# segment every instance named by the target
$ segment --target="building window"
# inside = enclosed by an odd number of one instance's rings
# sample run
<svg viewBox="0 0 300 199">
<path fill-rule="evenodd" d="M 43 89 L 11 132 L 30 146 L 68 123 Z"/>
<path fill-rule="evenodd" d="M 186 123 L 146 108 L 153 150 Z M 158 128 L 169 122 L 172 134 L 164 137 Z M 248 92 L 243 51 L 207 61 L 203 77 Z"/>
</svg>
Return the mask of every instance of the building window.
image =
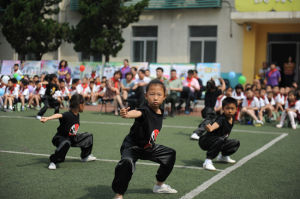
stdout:
<svg viewBox="0 0 300 199">
<path fill-rule="evenodd" d="M 217 36 L 217 26 L 190 26 L 189 28 L 189 32 L 190 54 L 190 62 L 193 63 L 203 62 L 206 63 L 212 63 L 216 62 L 216 58 Z"/>
<path fill-rule="evenodd" d="M 101 62 L 102 60 L 102 54 L 96 53 L 90 53 L 83 52 L 79 53 L 81 54 L 81 59 L 79 60 L 83 61 L 87 61 L 87 62 L 89 61 L 94 62 L 92 61 L 97 62 Z"/>
<path fill-rule="evenodd" d="M 133 62 L 150 62 L 154 63 L 157 62 L 157 36 L 158 30 L 157 26 L 133 26 L 132 29 L 133 43 L 133 47 L 132 54 L 133 54 L 132 58 Z"/>
</svg>

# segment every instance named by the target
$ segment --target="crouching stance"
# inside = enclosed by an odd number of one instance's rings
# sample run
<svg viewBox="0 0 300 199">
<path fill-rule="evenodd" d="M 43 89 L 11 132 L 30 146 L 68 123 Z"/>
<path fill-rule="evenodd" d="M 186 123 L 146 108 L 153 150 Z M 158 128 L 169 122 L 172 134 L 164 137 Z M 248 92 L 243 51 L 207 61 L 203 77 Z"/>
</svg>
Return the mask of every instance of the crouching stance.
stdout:
<svg viewBox="0 0 300 199">
<path fill-rule="evenodd" d="M 217 117 L 215 121 L 211 124 L 206 125 L 206 130 L 207 132 L 200 136 L 199 143 L 200 148 L 207 151 L 206 158 L 202 168 L 209 170 L 216 170 L 212 162 L 213 159 L 217 157 L 217 161 L 220 161 L 230 163 L 235 163 L 236 161 L 231 159 L 229 156 L 233 154 L 239 149 L 240 143 L 238 140 L 228 138 L 234 124 L 234 118 L 237 108 L 237 101 L 230 97 L 225 98 L 222 103 L 223 114 Z"/>
<path fill-rule="evenodd" d="M 52 141 L 53 145 L 57 147 L 54 154 L 50 155 L 50 162 L 49 169 L 56 169 L 56 164 L 64 161 L 67 153 L 70 147 L 81 147 L 81 160 L 84 162 L 96 160 L 96 158 L 91 154 L 93 143 L 93 135 L 89 133 L 77 133 L 79 129 L 80 122 L 79 121 L 79 112 L 82 112 L 84 107 L 84 100 L 82 95 L 76 94 L 71 97 L 70 103 L 70 111 L 62 114 L 55 114 L 49 117 L 42 117 L 41 122 L 45 123 L 46 121 L 55 119 L 59 119 L 60 123 L 59 127 L 57 129 L 57 134 L 53 137 Z"/>
<path fill-rule="evenodd" d="M 131 128 L 129 133 L 124 140 L 121 149 L 121 159 L 115 169 L 115 176 L 112 185 L 112 189 L 116 194 L 115 199 L 122 199 L 126 191 L 132 176 L 135 169 L 135 164 L 138 159 L 148 160 L 161 164 L 156 175 L 157 182 L 153 188 L 153 193 L 177 193 L 177 191 L 164 183 L 164 182 L 170 174 L 175 163 L 176 153 L 173 149 L 155 143 L 157 137 L 162 127 L 163 115 L 163 110 L 159 108 L 165 98 L 165 86 L 158 80 L 152 80 L 148 85 L 146 89 L 146 98 L 149 103 L 136 110 L 129 111 L 129 108 L 125 109 L 121 109 L 120 115 L 124 118 L 135 118 L 135 122 Z"/>
</svg>

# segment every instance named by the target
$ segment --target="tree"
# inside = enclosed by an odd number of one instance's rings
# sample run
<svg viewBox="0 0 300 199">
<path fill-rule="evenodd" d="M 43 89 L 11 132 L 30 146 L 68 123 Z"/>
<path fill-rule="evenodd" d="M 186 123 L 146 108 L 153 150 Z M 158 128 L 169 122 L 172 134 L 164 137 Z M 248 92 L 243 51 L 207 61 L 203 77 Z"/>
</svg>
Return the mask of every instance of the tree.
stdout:
<svg viewBox="0 0 300 199">
<path fill-rule="evenodd" d="M 111 54 L 114 58 L 121 49 L 122 49 L 122 45 L 125 41 L 122 36 L 122 30 L 127 27 L 130 23 L 137 22 L 142 11 L 148 4 L 148 0 L 142 0 L 135 4 L 133 4 L 129 1 L 119 0 L 79 0 L 79 13 L 83 16 L 79 22 L 76 26 L 72 28 L 72 36 L 71 41 L 75 44 L 74 47 L 75 51 L 80 52 L 84 52 L 90 54 L 103 54 L 105 57 L 105 61 L 108 62 Z"/>
<path fill-rule="evenodd" d="M 54 18 L 59 12 L 58 4 L 62 1 L 60 0 L 13 0 L 9 1 L 1 0 L 0 4 L 5 8 L 0 20 L 2 27 L 2 32 L 6 39 L 16 51 L 23 61 L 27 54 L 33 54 L 37 60 L 40 60 L 45 53 L 57 50 L 63 40 L 65 40 L 70 29 L 67 23 L 58 23 Z"/>
</svg>

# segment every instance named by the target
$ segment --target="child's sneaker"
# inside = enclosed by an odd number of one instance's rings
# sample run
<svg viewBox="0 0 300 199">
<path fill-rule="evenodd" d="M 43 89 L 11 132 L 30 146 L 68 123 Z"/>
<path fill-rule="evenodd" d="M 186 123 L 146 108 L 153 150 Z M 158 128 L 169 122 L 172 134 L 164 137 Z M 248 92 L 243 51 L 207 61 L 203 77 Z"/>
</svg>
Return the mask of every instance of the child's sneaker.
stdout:
<svg viewBox="0 0 300 199">
<path fill-rule="evenodd" d="M 82 163 L 83 162 L 95 161 L 96 160 L 96 156 L 95 158 L 91 153 L 90 155 L 86 157 L 81 159 Z"/>
<path fill-rule="evenodd" d="M 296 124 L 293 124 L 291 125 L 293 130 L 296 130 L 297 126 Z"/>
<path fill-rule="evenodd" d="M 217 170 L 216 169 L 213 164 L 211 160 L 210 159 L 206 159 L 204 163 L 203 164 L 203 168 L 207 170 L 213 171 Z"/>
<path fill-rule="evenodd" d="M 38 115 L 36 117 L 37 120 L 41 120 L 42 117 Z"/>
<path fill-rule="evenodd" d="M 237 162 L 229 157 L 231 156 L 224 156 L 220 154 L 219 154 L 217 158 L 217 161 L 222 162 L 231 163 L 232 164 Z"/>
<path fill-rule="evenodd" d="M 197 133 L 193 133 L 190 138 L 190 139 L 195 140 L 199 140 L 200 137 L 199 137 Z"/>
<path fill-rule="evenodd" d="M 282 124 L 278 124 L 277 123 L 276 128 L 282 128 L 284 126 Z"/>
<path fill-rule="evenodd" d="M 154 184 L 153 191 L 155 193 L 177 193 L 177 190 L 176 190 L 172 188 L 168 185 L 166 184 L 162 184 L 161 186 L 155 185 Z"/>
<path fill-rule="evenodd" d="M 55 163 L 51 162 L 50 163 L 48 167 L 48 169 L 53 170 L 57 169 L 56 168 L 56 167 Z"/>
</svg>

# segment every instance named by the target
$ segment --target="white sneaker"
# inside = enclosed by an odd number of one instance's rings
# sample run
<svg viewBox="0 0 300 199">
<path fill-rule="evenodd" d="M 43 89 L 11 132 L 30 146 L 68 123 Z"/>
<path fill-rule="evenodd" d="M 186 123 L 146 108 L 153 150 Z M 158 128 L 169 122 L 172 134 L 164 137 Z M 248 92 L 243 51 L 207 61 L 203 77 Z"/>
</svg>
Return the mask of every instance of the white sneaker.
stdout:
<svg viewBox="0 0 300 199">
<path fill-rule="evenodd" d="M 231 163 L 232 164 L 237 162 L 229 157 L 231 156 L 224 156 L 220 154 L 219 154 L 217 158 L 217 161 L 222 162 Z"/>
<path fill-rule="evenodd" d="M 203 164 L 203 168 L 207 170 L 213 171 L 217 170 L 216 169 L 213 164 L 211 160 L 208 159 L 207 158 Z"/>
<path fill-rule="evenodd" d="M 50 163 L 48 167 L 48 169 L 53 170 L 57 169 L 56 168 L 56 167 L 55 163 L 51 162 Z"/>
<path fill-rule="evenodd" d="M 296 124 L 292 125 L 294 124 L 290 125 L 292 126 L 292 129 L 296 130 L 297 126 Z"/>
<path fill-rule="evenodd" d="M 278 124 L 277 123 L 276 128 L 282 128 L 284 126 L 282 124 Z"/>
<path fill-rule="evenodd" d="M 37 114 L 36 119 L 41 120 L 42 117 L 38 115 Z"/>
<path fill-rule="evenodd" d="M 168 185 L 166 184 L 164 184 L 160 186 L 156 185 L 154 185 L 153 190 L 154 193 L 177 193 L 177 190 L 176 190 L 172 188 Z"/>
<path fill-rule="evenodd" d="M 96 156 L 95 158 L 91 153 L 90 155 L 86 157 L 81 159 L 82 163 L 83 162 L 95 161 L 96 160 Z"/>
<path fill-rule="evenodd" d="M 193 133 L 190 138 L 190 139 L 195 140 L 199 140 L 200 137 L 199 137 L 197 133 Z"/>
<path fill-rule="evenodd" d="M 98 104 L 95 102 L 92 103 L 93 106 L 97 106 Z"/>
<path fill-rule="evenodd" d="M 264 123 L 264 122 L 260 120 L 256 120 L 256 124 L 260 124 L 263 125 Z"/>
</svg>

